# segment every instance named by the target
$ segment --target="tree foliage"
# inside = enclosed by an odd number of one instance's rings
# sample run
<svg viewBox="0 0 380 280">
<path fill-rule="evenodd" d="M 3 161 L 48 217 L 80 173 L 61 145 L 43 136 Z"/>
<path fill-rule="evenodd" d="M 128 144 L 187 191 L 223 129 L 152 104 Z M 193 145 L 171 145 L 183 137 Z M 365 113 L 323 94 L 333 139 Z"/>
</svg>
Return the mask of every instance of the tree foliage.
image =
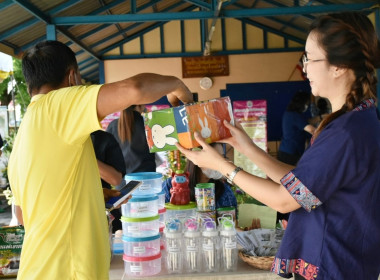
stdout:
<svg viewBox="0 0 380 280">
<path fill-rule="evenodd" d="M 0 98 L 2 105 L 8 105 L 12 99 L 12 91 L 8 92 L 8 85 L 14 78 L 15 84 L 14 82 L 13 92 L 16 104 L 19 104 L 21 108 L 21 112 L 22 116 L 25 113 L 26 109 L 30 102 L 30 96 L 27 91 L 27 87 L 22 71 L 21 60 L 13 57 L 13 69 L 14 67 L 13 75 L 9 76 L 0 83 Z"/>
</svg>

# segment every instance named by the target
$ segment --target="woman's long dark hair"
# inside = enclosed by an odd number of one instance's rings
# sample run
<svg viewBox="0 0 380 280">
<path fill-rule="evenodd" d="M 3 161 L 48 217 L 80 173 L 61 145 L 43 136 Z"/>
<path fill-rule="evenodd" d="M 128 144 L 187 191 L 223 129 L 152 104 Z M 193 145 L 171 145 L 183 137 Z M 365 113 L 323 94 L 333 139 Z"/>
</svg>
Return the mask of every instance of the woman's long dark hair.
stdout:
<svg viewBox="0 0 380 280">
<path fill-rule="evenodd" d="M 189 171 L 189 179 L 190 199 L 191 201 L 195 201 L 195 187 L 197 183 L 198 183 L 201 176 L 202 171 L 201 168 L 196 165 L 189 160 L 187 162 L 186 169 L 188 173 Z M 221 197 L 225 190 L 224 182 L 223 178 L 219 180 L 209 179 L 208 183 L 214 183 L 215 185 L 215 201 L 216 201 Z"/>
<path fill-rule="evenodd" d="M 131 141 L 133 130 L 134 132 L 134 113 L 135 105 L 132 105 L 122 111 L 120 117 L 118 121 L 118 134 L 121 142 L 123 143 L 126 141 Z"/>
<path fill-rule="evenodd" d="M 371 98 L 376 99 L 376 87 L 377 81 L 375 69 L 379 67 L 380 61 L 379 42 L 374 28 L 368 17 L 363 14 L 355 12 L 347 12 L 343 13 L 331 14 L 319 17 L 310 27 L 310 32 L 316 36 L 319 46 L 325 51 L 328 64 L 352 70 L 356 78 L 351 87 L 350 91 L 347 95 L 345 103 L 340 109 L 332 113 L 322 121 L 314 134 L 315 139 L 323 129 L 331 122 L 343 114 L 352 110 L 360 103 L 364 100 Z"/>
</svg>

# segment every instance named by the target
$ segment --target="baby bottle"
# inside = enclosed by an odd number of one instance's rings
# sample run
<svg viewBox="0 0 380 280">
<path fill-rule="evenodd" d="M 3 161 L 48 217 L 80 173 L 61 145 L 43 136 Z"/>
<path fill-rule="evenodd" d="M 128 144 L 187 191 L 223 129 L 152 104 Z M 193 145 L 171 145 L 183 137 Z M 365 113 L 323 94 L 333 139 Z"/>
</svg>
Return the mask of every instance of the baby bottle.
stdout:
<svg viewBox="0 0 380 280">
<path fill-rule="evenodd" d="M 220 223 L 220 233 L 222 253 L 222 263 L 221 261 L 223 271 L 235 271 L 237 267 L 237 260 L 238 256 L 237 241 L 236 233 L 233 220 L 227 219 L 223 219 L 219 221 Z"/>
<path fill-rule="evenodd" d="M 203 223 L 202 240 L 202 249 L 203 263 L 205 266 L 205 272 L 217 272 L 219 267 L 219 249 L 220 245 L 219 238 L 219 233 L 216 227 L 216 223 L 213 221 L 207 221 Z"/>
<path fill-rule="evenodd" d="M 185 252 L 185 271 L 190 273 L 197 272 L 201 272 L 201 233 L 199 230 L 198 224 L 194 219 L 190 219 L 185 222 L 184 242 L 185 242 L 184 250 Z"/>
<path fill-rule="evenodd" d="M 183 266 L 182 261 L 182 232 L 181 223 L 177 220 L 172 220 L 167 223 L 164 233 L 165 238 L 166 242 L 166 266 L 168 274 L 181 273 Z"/>
</svg>

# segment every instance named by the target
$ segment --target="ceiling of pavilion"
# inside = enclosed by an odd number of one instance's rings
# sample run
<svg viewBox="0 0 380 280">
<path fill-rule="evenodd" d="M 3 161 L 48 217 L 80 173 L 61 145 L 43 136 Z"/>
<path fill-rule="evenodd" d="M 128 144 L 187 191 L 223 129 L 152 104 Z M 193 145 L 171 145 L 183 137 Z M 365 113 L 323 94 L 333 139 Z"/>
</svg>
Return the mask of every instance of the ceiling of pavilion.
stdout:
<svg viewBox="0 0 380 280">
<path fill-rule="evenodd" d="M 360 0 L 239 0 L 57 0 L 0 0 L 0 50 L 15 56 L 20 56 L 24 51 L 40 41 L 48 39 L 56 39 L 69 45 L 76 54 L 82 77 L 89 82 L 98 82 L 102 74 L 101 62 L 106 59 L 117 59 L 159 57 L 200 56 L 209 51 L 207 42 L 211 42 L 212 33 L 217 22 L 223 23 L 230 18 L 240 21 L 243 26 L 253 26 L 262 30 L 264 35 L 270 33 L 283 38 L 285 42 L 283 49 L 274 51 L 299 51 L 300 47 L 293 47 L 288 42 L 293 42 L 303 45 L 306 39 L 308 27 L 315 17 L 323 13 L 353 10 L 357 11 L 361 10 L 368 14 L 373 13 L 378 17 L 379 1 Z M 165 25 L 173 21 L 185 22 L 199 20 L 201 43 L 199 51 L 186 51 L 186 47 L 174 52 L 169 50 L 162 44 L 159 52 L 152 54 L 144 52 L 144 47 L 141 43 L 141 51 L 132 55 L 124 52 L 122 46 L 137 38 L 141 38 L 150 32 L 158 29 L 163 37 Z M 274 52 L 264 45 L 262 49 L 249 49 L 245 47 L 232 50 L 223 45 L 217 54 L 239 54 L 259 52 Z M 178 38 L 184 38 L 186 30 L 182 27 Z M 222 27 L 222 37 L 227 36 Z"/>
</svg>

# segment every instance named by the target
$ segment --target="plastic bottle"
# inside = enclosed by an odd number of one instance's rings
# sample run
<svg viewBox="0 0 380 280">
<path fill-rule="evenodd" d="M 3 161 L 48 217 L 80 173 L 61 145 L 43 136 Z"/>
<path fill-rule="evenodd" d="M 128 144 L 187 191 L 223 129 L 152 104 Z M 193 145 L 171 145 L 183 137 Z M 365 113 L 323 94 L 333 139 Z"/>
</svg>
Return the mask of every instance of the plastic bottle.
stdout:
<svg viewBox="0 0 380 280">
<path fill-rule="evenodd" d="M 237 267 L 237 260 L 238 256 L 237 241 L 236 233 L 233 221 L 227 219 L 222 221 L 221 220 L 220 229 L 221 246 L 222 252 L 222 261 L 221 263 L 223 271 L 235 271 Z"/>
<path fill-rule="evenodd" d="M 203 223 L 202 240 L 202 256 L 204 267 L 205 272 L 217 272 L 219 269 L 219 257 L 220 243 L 219 232 L 216 227 L 216 223 L 213 221 L 207 221 Z"/>
<path fill-rule="evenodd" d="M 185 263 L 185 271 L 190 273 L 199 272 L 201 271 L 201 233 L 199 230 L 198 224 L 193 218 L 185 222 L 185 230 L 184 234 L 185 246 L 184 245 L 185 257 L 184 261 Z"/>
<path fill-rule="evenodd" d="M 178 273 L 182 273 L 183 268 L 183 264 L 182 259 L 183 261 L 182 246 L 182 230 L 180 222 L 175 220 L 167 223 L 164 233 L 166 244 L 166 264 L 167 272 L 170 274 Z"/>
</svg>

